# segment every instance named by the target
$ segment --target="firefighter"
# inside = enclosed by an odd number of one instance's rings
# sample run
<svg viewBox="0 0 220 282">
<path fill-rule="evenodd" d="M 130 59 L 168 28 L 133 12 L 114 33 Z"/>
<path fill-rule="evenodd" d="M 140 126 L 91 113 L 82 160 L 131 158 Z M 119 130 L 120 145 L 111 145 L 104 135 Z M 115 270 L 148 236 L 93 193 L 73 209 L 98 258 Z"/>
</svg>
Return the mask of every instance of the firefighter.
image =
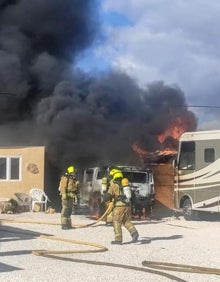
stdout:
<svg viewBox="0 0 220 282">
<path fill-rule="evenodd" d="M 128 180 L 124 178 L 122 173 L 119 169 L 114 171 L 110 171 L 110 175 L 112 176 L 113 180 L 112 182 L 111 180 L 110 186 L 108 191 L 104 196 L 104 201 L 114 200 L 113 215 L 113 223 L 115 239 L 114 241 L 111 241 L 111 244 L 116 244 L 121 245 L 122 243 L 123 238 L 122 233 L 122 225 L 127 229 L 130 234 L 132 238 L 131 242 L 137 242 L 139 235 L 135 227 L 131 221 L 131 206 L 130 201 L 123 192 L 123 186 L 121 185 L 128 186 Z"/>
<path fill-rule="evenodd" d="M 59 190 L 61 197 L 62 208 L 61 211 L 61 228 L 65 230 L 70 229 L 72 229 L 71 217 L 73 206 L 74 201 L 79 189 L 79 182 L 77 181 L 76 172 L 74 166 L 69 166 L 63 176 L 61 177 L 59 186 Z"/>
</svg>

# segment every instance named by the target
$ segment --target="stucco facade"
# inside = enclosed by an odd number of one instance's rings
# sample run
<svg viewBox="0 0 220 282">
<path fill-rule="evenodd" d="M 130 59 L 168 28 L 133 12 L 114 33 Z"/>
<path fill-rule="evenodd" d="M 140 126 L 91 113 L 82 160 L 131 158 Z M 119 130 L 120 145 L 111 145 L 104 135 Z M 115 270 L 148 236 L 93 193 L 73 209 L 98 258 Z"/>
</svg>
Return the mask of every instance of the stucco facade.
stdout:
<svg viewBox="0 0 220 282">
<path fill-rule="evenodd" d="M 16 198 L 14 193 L 22 193 L 29 194 L 30 188 L 39 188 L 44 190 L 45 172 L 45 147 L 43 146 L 30 147 L 0 147 L 0 198 Z"/>
</svg>

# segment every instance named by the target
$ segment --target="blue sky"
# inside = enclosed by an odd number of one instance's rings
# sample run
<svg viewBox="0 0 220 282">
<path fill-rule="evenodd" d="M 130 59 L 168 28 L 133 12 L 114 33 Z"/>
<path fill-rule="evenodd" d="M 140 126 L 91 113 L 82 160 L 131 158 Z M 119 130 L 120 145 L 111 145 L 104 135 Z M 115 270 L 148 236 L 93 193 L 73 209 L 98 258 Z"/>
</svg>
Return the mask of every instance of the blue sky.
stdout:
<svg viewBox="0 0 220 282">
<path fill-rule="evenodd" d="M 97 70 L 98 71 L 107 70 L 105 69 L 111 68 L 111 62 L 103 56 L 99 56 L 96 52 L 101 43 L 99 39 L 97 43 L 96 41 L 92 47 L 81 54 L 78 64 L 84 71 L 88 72 Z M 103 29 L 105 29 L 105 27 L 118 28 L 132 25 L 132 21 L 127 17 L 121 13 L 119 13 L 116 11 L 103 11 L 101 8 L 100 13 L 100 21 Z M 105 34 L 103 31 L 103 36 L 102 40 L 105 40 Z"/>
<path fill-rule="evenodd" d="M 162 80 L 167 84 L 175 84 L 179 86 L 184 93 L 188 104 L 198 106 L 207 106 L 204 108 L 200 107 L 191 108 L 199 118 L 199 125 L 201 129 L 220 129 L 220 109 L 207 108 L 210 106 L 220 106 L 219 96 L 220 88 L 220 0 L 177 0 L 122 0 L 118 1 L 112 0 L 102 0 L 100 10 L 101 24 L 101 28 L 103 36 L 102 40 L 97 40 L 92 47 L 83 54 L 78 64 L 85 71 L 91 72 L 113 68 L 118 69 L 126 73 L 135 78 L 143 88 L 149 83 Z"/>
</svg>

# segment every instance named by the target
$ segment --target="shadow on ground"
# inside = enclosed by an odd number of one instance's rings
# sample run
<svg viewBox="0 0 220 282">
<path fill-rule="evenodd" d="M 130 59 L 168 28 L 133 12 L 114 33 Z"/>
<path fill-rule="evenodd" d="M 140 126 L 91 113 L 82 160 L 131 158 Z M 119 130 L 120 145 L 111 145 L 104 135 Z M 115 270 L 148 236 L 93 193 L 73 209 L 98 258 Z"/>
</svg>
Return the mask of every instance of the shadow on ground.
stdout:
<svg viewBox="0 0 220 282">
<path fill-rule="evenodd" d="M 17 270 L 23 270 L 20 268 L 15 267 L 2 263 L 0 263 L 0 273 L 3 272 L 7 272 Z"/>
</svg>

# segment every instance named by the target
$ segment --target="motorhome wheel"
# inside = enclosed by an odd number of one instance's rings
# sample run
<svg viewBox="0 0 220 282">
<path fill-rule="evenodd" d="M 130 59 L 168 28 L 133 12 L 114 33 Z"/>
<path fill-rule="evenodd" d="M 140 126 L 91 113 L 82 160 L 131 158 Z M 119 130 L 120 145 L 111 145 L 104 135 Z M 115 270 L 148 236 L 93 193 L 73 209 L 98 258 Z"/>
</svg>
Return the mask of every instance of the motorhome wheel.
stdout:
<svg viewBox="0 0 220 282">
<path fill-rule="evenodd" d="M 192 206 L 190 199 L 186 199 L 183 204 L 183 215 L 186 220 L 191 220 L 193 219 L 193 215 Z"/>
</svg>

